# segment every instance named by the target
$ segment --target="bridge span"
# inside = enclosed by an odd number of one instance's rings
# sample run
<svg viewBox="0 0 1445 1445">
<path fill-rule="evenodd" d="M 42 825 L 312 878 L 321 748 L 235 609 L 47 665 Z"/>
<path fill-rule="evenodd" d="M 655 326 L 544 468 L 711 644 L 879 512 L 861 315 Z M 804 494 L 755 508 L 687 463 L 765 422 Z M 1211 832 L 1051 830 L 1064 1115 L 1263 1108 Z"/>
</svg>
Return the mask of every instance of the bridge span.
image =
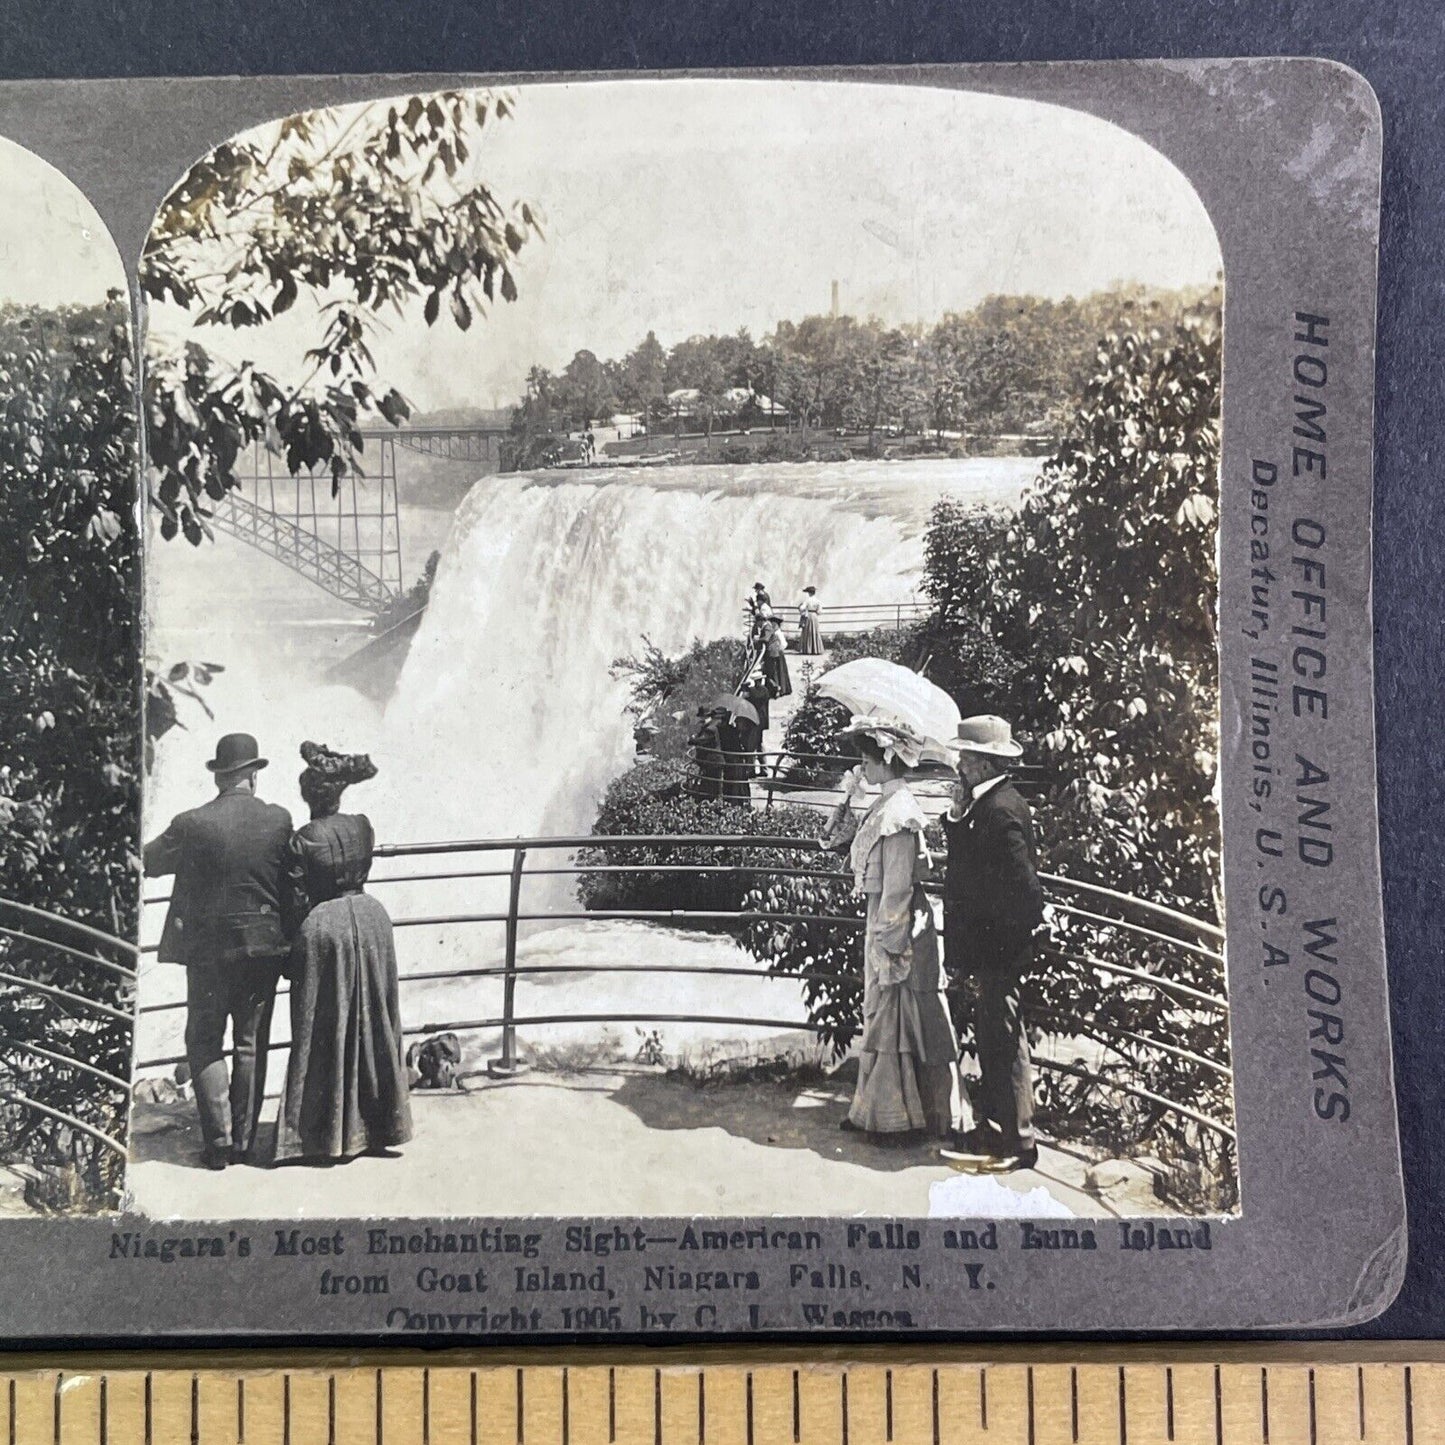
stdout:
<svg viewBox="0 0 1445 1445">
<path fill-rule="evenodd" d="M 344 603 L 375 613 L 405 592 L 397 451 L 480 465 L 487 474 L 501 469 L 502 428 L 419 427 L 363 431 L 365 477 L 347 477 L 334 493 L 328 477 L 305 472 L 293 475 L 280 458 L 260 444 L 253 449 L 248 466 L 238 472 L 238 485 L 216 504 L 211 526 L 275 558 Z"/>
</svg>

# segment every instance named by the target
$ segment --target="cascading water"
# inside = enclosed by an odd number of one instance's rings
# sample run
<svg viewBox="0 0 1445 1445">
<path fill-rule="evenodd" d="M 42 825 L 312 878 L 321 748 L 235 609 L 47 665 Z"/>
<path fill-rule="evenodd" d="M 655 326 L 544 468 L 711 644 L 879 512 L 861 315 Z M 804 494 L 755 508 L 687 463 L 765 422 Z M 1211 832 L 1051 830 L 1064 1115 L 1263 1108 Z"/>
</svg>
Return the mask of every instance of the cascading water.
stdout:
<svg viewBox="0 0 1445 1445">
<path fill-rule="evenodd" d="M 894 518 L 839 506 L 813 496 L 652 486 L 609 473 L 605 480 L 557 483 L 500 477 L 479 481 L 457 515 L 423 623 L 386 716 L 384 751 L 392 761 L 383 830 L 391 838 L 497 836 L 587 831 L 606 782 L 628 765 L 632 744 L 624 683 L 608 675 L 613 659 L 640 650 L 643 633 L 666 652 L 682 651 L 691 640 L 739 634 L 743 599 L 755 579 L 766 581 L 779 608 L 791 606 L 805 584 L 816 584 L 823 598 L 852 603 L 894 602 L 913 593 L 922 559 L 921 541 Z"/>
<path fill-rule="evenodd" d="M 203 763 L 220 731 L 254 731 L 275 765 L 261 777 L 261 792 L 305 818 L 294 787 L 303 737 L 373 754 L 381 772 L 343 804 L 369 813 L 383 842 L 587 833 L 606 784 L 633 761 L 626 683 L 608 675 L 612 659 L 639 651 L 643 634 L 671 654 L 699 639 L 741 634 L 743 598 L 762 579 L 783 611 L 812 583 L 827 606 L 905 600 L 918 585 L 927 510 L 942 493 L 980 501 L 1014 500 L 1036 464 L 1017 458 L 960 462 L 672 467 L 641 475 L 610 470 L 485 478 L 477 482 L 452 523 L 425 619 L 384 716 L 360 694 L 324 681 L 326 667 L 360 642 L 319 593 L 257 552 L 232 544 L 216 554 L 166 553 L 164 574 L 152 579 L 151 649 L 163 658 L 201 657 L 227 666 L 207 691 L 216 719 L 163 738 L 146 791 L 147 837 L 205 796 Z M 788 984 L 677 974 L 530 974 L 518 982 L 517 1013 L 662 1012 L 802 1019 L 802 1000 Z M 618 920 L 526 929 L 519 960 L 524 966 L 669 963 L 724 965 L 742 962 L 731 940 Z M 397 919 L 503 912 L 507 891 L 504 878 L 386 883 L 387 875 L 509 867 L 505 852 L 377 861 L 374 891 Z M 401 975 L 500 965 L 503 929 L 495 922 L 397 929 Z M 500 1011 L 500 981 L 494 975 L 404 984 L 403 1015 L 418 1022 L 492 1018 Z M 570 877 L 527 879 L 524 912 L 576 911 Z M 182 1013 L 142 1016 L 139 1057 L 178 1052 Z M 167 1002 L 183 995 L 183 973 L 151 961 L 142 969 L 142 1003 Z M 631 1038 L 631 1029 L 572 1025 L 525 1031 L 530 1043 Z M 667 1047 L 712 1046 L 708 1027 L 668 1027 Z M 466 1040 L 472 1059 L 495 1052 L 493 1035 L 470 1032 Z M 567 855 L 534 853 L 528 867 L 559 866 Z M 158 935 L 162 909 L 146 915 L 146 941 Z"/>
</svg>

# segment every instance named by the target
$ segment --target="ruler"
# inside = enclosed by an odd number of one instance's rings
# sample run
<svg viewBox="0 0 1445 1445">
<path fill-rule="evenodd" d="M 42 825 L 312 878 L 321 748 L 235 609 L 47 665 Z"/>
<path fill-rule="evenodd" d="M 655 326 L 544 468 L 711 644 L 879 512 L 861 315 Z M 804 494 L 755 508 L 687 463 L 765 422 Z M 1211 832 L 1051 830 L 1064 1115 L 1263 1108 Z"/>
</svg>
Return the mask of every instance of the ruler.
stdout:
<svg viewBox="0 0 1445 1445">
<path fill-rule="evenodd" d="M 1434 1354 L 1436 1358 L 1338 1358 L 1322 1352 L 1267 1358 L 1240 1353 L 1155 1355 L 1090 1350 L 995 1353 L 872 1351 L 791 1361 L 764 1354 L 644 1352 L 608 1358 L 580 1350 L 501 1359 L 496 1352 L 439 1352 L 424 1356 L 220 1355 L 14 1360 L 0 1374 L 0 1441 L 7 1445 L 889 1445 L 1337 1445 L 1430 1445 L 1445 1440 L 1445 1354 L 1425 1345 L 1392 1348 Z"/>
</svg>

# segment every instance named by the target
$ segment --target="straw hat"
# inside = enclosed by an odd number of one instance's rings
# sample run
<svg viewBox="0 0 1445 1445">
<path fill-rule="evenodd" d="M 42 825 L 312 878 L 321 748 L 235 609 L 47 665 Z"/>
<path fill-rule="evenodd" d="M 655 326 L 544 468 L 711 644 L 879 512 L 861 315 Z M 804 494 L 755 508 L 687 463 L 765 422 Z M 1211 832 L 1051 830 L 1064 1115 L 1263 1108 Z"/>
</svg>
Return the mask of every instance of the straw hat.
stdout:
<svg viewBox="0 0 1445 1445">
<path fill-rule="evenodd" d="M 1016 759 L 1022 755 L 1023 748 L 1012 736 L 1010 725 L 1003 719 L 994 715 L 976 715 L 962 720 L 958 723 L 956 747 L 960 753 L 971 753 L 994 757 Z"/>
</svg>

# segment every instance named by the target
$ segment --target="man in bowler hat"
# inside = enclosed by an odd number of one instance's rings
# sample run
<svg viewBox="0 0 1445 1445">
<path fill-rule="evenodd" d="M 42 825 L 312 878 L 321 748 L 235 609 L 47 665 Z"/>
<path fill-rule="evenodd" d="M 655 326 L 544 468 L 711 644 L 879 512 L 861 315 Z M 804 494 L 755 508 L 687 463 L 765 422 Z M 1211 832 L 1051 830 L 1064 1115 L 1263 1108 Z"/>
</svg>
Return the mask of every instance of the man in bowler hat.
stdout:
<svg viewBox="0 0 1445 1445">
<path fill-rule="evenodd" d="M 1008 778 L 1008 767 L 1023 753 L 1003 718 L 982 715 L 964 719 L 958 726 L 958 769 L 961 779 L 942 822 L 949 848 L 944 889 L 944 929 L 947 969 L 952 980 L 971 975 L 976 981 L 975 1040 L 980 1066 L 981 1111 L 978 1127 L 951 1140 L 944 1157 L 995 1172 L 1035 1166 L 1038 1154 L 1033 1128 L 1033 1083 L 1031 1057 L 1020 1006 L 1020 979 L 1032 960 L 1034 932 L 1042 918 L 1042 897 L 1030 808 Z"/>
<path fill-rule="evenodd" d="M 257 773 L 268 764 L 250 734 L 223 735 L 208 766 L 218 792 L 208 803 L 177 816 L 160 837 L 145 846 L 143 862 L 146 876 L 176 875 L 158 958 L 187 968 L 186 1049 L 200 1117 L 205 1167 L 219 1170 L 251 1154 L 263 1097 L 270 1026 L 276 987 L 288 945 L 282 922 L 283 867 L 293 826 L 288 811 L 255 797 Z M 223 1041 L 230 1020 L 233 1052 L 229 1081 Z"/>
</svg>

